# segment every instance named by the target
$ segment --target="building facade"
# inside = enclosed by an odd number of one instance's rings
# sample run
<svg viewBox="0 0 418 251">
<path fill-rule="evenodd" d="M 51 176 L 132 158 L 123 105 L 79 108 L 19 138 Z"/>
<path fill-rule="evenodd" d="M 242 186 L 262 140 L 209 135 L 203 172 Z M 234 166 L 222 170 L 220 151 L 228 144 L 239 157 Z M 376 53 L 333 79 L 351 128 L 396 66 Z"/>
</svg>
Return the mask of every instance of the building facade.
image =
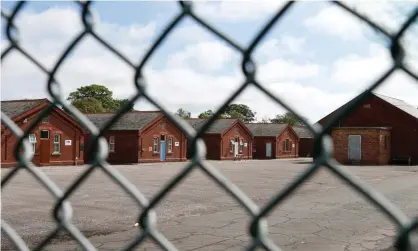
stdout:
<svg viewBox="0 0 418 251">
<path fill-rule="evenodd" d="M 247 126 L 254 136 L 253 145 L 253 159 L 267 159 L 290 158 L 294 158 L 298 157 L 299 143 L 299 139 L 292 127 L 287 124 L 263 123 L 249 123 L 245 125 Z"/>
<path fill-rule="evenodd" d="M 388 165 L 390 160 L 391 147 L 390 143 L 391 129 L 383 127 L 380 128 L 376 127 L 341 127 L 333 129 L 331 134 L 334 144 L 334 156 L 336 160 L 343 164 L 350 165 L 350 164 L 373 165 Z"/>
<path fill-rule="evenodd" d="M 231 160 L 239 156 L 245 159 L 252 159 L 252 146 L 253 136 L 249 129 L 238 119 L 217 119 L 211 127 L 206 132 L 202 137 L 206 145 L 207 159 L 216 160 Z M 199 130 L 208 119 L 185 119 L 195 130 Z M 189 152 L 188 157 L 191 157 Z"/>
<path fill-rule="evenodd" d="M 186 161 L 186 146 L 187 140 L 183 133 L 172 124 L 161 112 L 155 111 L 134 111 L 125 114 L 108 130 L 103 134 L 108 143 L 109 152 L 107 161 L 112 164 L 147 163 L 152 162 Z M 110 120 L 114 113 L 100 113 L 96 114 L 87 114 L 87 116 L 98 128 L 102 128 L 107 121 Z M 86 134 L 86 139 L 91 147 L 91 135 Z M 91 163 L 91 157 L 87 160 Z"/>
<path fill-rule="evenodd" d="M 390 134 L 389 138 L 390 152 L 389 163 L 397 164 L 401 161 L 416 165 L 418 164 L 418 108 L 401 100 L 375 93 L 373 93 L 368 97 L 346 117 L 338 121 L 333 125 L 335 130 L 339 128 L 390 128 Z M 349 150 L 339 146 L 343 141 L 334 139 L 335 154 L 339 156 L 346 156 Z M 332 120 L 333 116 L 340 110 L 352 102 L 348 103 L 322 119 L 318 123 L 322 125 Z M 361 148 L 361 156 L 370 155 L 369 151 L 373 148 L 377 149 L 380 148 L 380 141 L 376 141 L 374 147 Z M 362 133 L 361 143 L 364 147 L 366 138 Z M 358 143 L 351 143 L 350 147 L 356 148 Z M 343 140 L 347 141 L 343 144 L 348 144 L 348 138 Z M 337 151 L 344 151 L 342 154 Z M 383 156 L 380 158 L 384 159 L 387 158 Z"/>
<path fill-rule="evenodd" d="M 29 133 L 28 138 L 34 154 L 31 161 L 37 166 L 74 165 L 80 165 L 84 164 L 84 132 L 81 126 L 70 116 L 58 107 L 55 107 L 51 114 L 45 118 Z M 21 100 L 1 101 L 1 111 L 15 122 L 22 130 L 26 130 L 44 108 L 50 105 L 49 99 L 34 99 L 32 100 Z M 17 143 L 17 139 L 6 126 L 2 124 L 2 139 L 1 143 L 2 153 L 2 167 L 8 167 L 17 165 L 14 156 L 14 149 Z"/>
<path fill-rule="evenodd" d="M 294 125 L 296 126 L 292 126 L 292 128 L 296 133 L 299 139 L 298 150 L 298 156 L 301 157 L 312 157 L 313 155 L 313 134 L 309 131 L 307 127 L 302 126 L 298 126 Z"/>
</svg>

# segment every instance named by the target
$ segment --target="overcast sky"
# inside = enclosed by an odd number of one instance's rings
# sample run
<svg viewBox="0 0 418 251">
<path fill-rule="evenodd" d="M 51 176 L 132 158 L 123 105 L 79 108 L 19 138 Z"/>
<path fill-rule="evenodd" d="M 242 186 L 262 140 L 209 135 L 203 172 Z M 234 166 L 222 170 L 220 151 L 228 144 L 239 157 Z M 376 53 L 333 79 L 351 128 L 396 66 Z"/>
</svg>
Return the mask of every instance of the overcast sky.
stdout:
<svg viewBox="0 0 418 251">
<path fill-rule="evenodd" d="M 392 64 L 385 40 L 375 36 L 372 30 L 344 11 L 330 3 L 316 2 L 300 2 L 295 4 L 281 21 L 275 26 L 257 49 L 254 58 L 257 63 L 257 79 L 278 97 L 283 99 L 311 122 L 315 122 L 352 98 L 383 73 Z M 208 109 L 215 109 L 242 83 L 241 54 L 188 18 L 175 30 L 153 56 L 145 69 L 145 76 L 150 94 L 172 112 L 181 107 L 192 112 L 193 117 Z M 139 61 L 144 52 L 172 18 L 181 10 L 176 2 L 94 2 L 95 29 L 101 36 L 135 63 Z M 17 23 L 21 45 L 31 54 L 46 66 L 51 69 L 62 51 L 82 29 L 78 6 L 70 2 L 29 2 L 19 16 Z M 119 98 L 128 98 L 135 92 L 133 70 L 90 37 L 86 37 L 62 66 L 57 76 L 65 96 L 80 86 L 94 84 L 106 85 Z M 279 1 L 213 2 L 200 2 L 194 6 L 196 13 L 243 46 L 248 45 L 254 35 L 283 3 Z M 49 97 L 45 88 L 46 76 L 18 53 L 14 52 L 2 62 L 1 95 L 2 100 L 12 99 Z M 396 31 L 405 19 L 403 13 L 412 9 L 413 1 L 404 4 L 380 1 L 367 3 L 354 2 L 350 3 L 391 31 Z M 376 92 L 404 100 L 418 106 L 418 84 L 403 72 L 398 72 Z M 249 105 L 259 119 L 285 112 L 282 108 L 253 88 L 249 88 L 235 101 Z M 407 42 L 417 37 L 418 30 L 415 24 L 414 32 L 409 32 L 405 44 L 412 67 L 418 74 L 418 43 Z M 136 109 L 156 109 L 145 102 L 137 102 Z M 16 3 L 1 1 L 2 8 L 9 9 Z M 2 35 L 2 50 L 9 44 Z"/>
</svg>

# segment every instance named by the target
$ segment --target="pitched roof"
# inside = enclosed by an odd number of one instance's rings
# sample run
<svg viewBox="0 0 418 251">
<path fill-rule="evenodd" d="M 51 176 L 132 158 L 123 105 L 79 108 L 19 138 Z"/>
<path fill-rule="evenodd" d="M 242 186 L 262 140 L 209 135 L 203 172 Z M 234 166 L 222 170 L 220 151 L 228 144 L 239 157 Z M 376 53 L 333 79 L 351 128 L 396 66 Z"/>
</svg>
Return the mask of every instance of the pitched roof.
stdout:
<svg viewBox="0 0 418 251">
<path fill-rule="evenodd" d="M 1 101 L 1 111 L 10 118 L 12 119 L 26 112 L 43 103 L 49 100 L 47 99 L 23 99 L 21 100 L 11 100 Z"/>
<path fill-rule="evenodd" d="M 288 125 L 289 124 L 284 124 L 266 123 L 246 123 L 247 128 L 251 131 L 254 136 L 279 136 Z"/>
<path fill-rule="evenodd" d="M 372 91 L 371 95 L 381 99 L 382 100 L 409 114 L 416 118 L 418 118 L 418 107 L 412 106 L 414 105 L 409 104 L 402 100 L 380 94 L 373 92 Z M 334 117 L 340 110 L 344 109 L 348 106 L 350 106 L 354 103 L 355 99 L 354 97 L 353 99 L 348 102 L 335 110 L 318 121 L 318 123 L 324 122 Z"/>
<path fill-rule="evenodd" d="M 374 94 L 374 95 L 393 105 L 416 118 L 418 118 L 418 107 L 416 107 L 402 100 L 387 96 L 375 93 Z"/>
<path fill-rule="evenodd" d="M 233 125 L 237 120 L 238 119 L 216 119 L 214 123 L 211 126 L 206 132 L 206 133 L 211 134 L 220 134 L 222 133 Z M 208 119 L 191 118 L 185 120 L 197 131 L 201 128 Z"/>
<path fill-rule="evenodd" d="M 292 127 L 293 129 L 296 133 L 299 138 L 313 138 L 313 134 L 311 132 L 307 127 L 301 126 L 294 126 Z"/>
<path fill-rule="evenodd" d="M 111 126 L 110 130 L 140 130 L 146 126 L 158 117 L 162 115 L 162 113 L 157 111 L 146 112 L 144 111 L 133 111 L 125 114 Z M 95 114 L 85 114 L 91 121 L 96 127 L 101 128 L 116 114 L 114 113 L 97 113 Z"/>
</svg>

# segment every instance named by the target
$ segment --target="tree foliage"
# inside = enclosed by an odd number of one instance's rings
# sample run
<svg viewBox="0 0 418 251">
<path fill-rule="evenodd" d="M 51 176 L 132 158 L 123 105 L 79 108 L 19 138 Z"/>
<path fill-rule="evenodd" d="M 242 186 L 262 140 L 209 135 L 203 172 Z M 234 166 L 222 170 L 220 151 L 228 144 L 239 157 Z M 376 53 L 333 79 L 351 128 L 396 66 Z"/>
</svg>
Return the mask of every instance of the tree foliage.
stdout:
<svg viewBox="0 0 418 251">
<path fill-rule="evenodd" d="M 236 118 L 241 120 L 246 123 L 254 121 L 256 113 L 251 110 L 247 105 L 243 104 L 231 104 L 229 105 L 228 105 L 223 114 L 225 117 L 232 118 Z"/>
<path fill-rule="evenodd" d="M 111 90 L 104 86 L 100 85 L 93 84 L 88 86 L 83 86 L 79 88 L 75 91 L 70 93 L 67 100 L 71 101 L 71 104 L 84 113 L 110 112 L 114 112 L 120 109 L 122 105 L 126 104 L 129 101 L 126 99 L 117 99 L 113 98 L 113 94 Z M 133 106 L 129 108 L 133 111 Z"/>
<path fill-rule="evenodd" d="M 214 116 L 214 112 L 210 109 L 206 111 L 199 114 L 198 118 L 207 119 L 213 116 Z M 219 118 L 225 118 L 225 115 L 222 114 L 217 117 Z"/>
<path fill-rule="evenodd" d="M 223 113 L 218 116 L 218 118 L 236 118 L 241 120 L 244 122 L 251 122 L 255 120 L 255 114 L 247 105 L 243 104 L 231 104 L 226 107 L 226 108 Z M 214 112 L 210 109 L 206 111 L 201 113 L 200 113 L 198 117 L 201 118 L 209 118 L 213 116 Z"/>
<path fill-rule="evenodd" d="M 271 123 L 283 123 L 292 125 L 305 125 L 305 123 L 295 115 L 294 114 L 290 112 L 285 112 L 287 113 L 276 115 L 276 117 L 271 119 L 270 120 Z"/>
<path fill-rule="evenodd" d="M 180 117 L 184 119 L 190 118 L 191 117 L 191 113 L 182 108 L 179 108 L 175 114 Z"/>
<path fill-rule="evenodd" d="M 214 114 L 214 112 L 210 109 L 206 111 L 199 114 L 198 117 L 199 118 L 203 119 L 207 119 L 213 116 Z"/>
<path fill-rule="evenodd" d="M 74 106 L 83 113 L 96 113 L 105 112 L 105 110 L 102 105 L 101 102 L 94 98 L 90 97 L 89 98 L 79 99 L 74 100 L 72 103 L 73 107 Z"/>
</svg>

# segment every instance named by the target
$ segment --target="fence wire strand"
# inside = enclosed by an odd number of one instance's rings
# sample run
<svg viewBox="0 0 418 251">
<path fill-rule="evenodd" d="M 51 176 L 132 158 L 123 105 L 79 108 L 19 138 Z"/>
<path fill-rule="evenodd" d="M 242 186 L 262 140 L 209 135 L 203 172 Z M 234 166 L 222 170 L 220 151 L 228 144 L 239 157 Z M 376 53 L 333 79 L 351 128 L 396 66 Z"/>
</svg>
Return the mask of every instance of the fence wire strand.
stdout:
<svg viewBox="0 0 418 251">
<path fill-rule="evenodd" d="M 134 200 L 138 206 L 140 231 L 137 236 L 125 245 L 121 250 L 133 250 L 149 238 L 163 250 L 178 250 L 159 230 L 156 223 L 157 217 L 155 207 L 171 192 L 195 169 L 199 169 L 223 189 L 243 207 L 252 219 L 248 232 L 252 238 L 246 250 L 253 250 L 260 248 L 267 250 L 282 250 L 268 235 L 268 215 L 277 208 L 320 169 L 325 168 L 378 208 L 397 226 L 397 235 L 394 245 L 398 250 L 418 250 L 411 241 L 413 232 L 418 228 L 418 219 L 410 219 L 404 213 L 377 191 L 373 189 L 341 167 L 333 157 L 332 148 L 332 141 L 328 134 L 333 126 L 357 107 L 375 89 L 383 84 L 395 71 L 403 71 L 418 82 L 418 77 L 404 62 L 406 52 L 400 40 L 418 17 L 418 5 L 397 32 L 393 34 L 378 24 L 341 2 L 335 0 L 330 3 L 346 11 L 391 41 L 389 50 L 393 60 L 392 66 L 358 95 L 350 105 L 343 109 L 322 127 L 308 124 L 308 128 L 314 136 L 314 152 L 317 156 L 312 165 L 280 191 L 265 205 L 259 206 L 209 162 L 205 160 L 206 147 L 201 137 L 230 103 L 251 85 L 263 93 L 270 99 L 291 112 L 304 121 L 303 117 L 281 98 L 268 91 L 257 79 L 256 65 L 252 59 L 254 51 L 260 44 L 263 39 L 283 18 L 297 2 L 290 1 L 278 10 L 260 30 L 246 49 L 214 27 L 195 13 L 191 2 L 179 1 L 180 12 L 165 28 L 137 64 L 133 63 L 116 48 L 95 32 L 91 9 L 92 1 L 74 1 L 80 9 L 80 18 L 84 28 L 67 46 L 51 70 L 47 70 L 37 59 L 19 45 L 18 30 L 15 23 L 27 2 L 20 1 L 14 5 L 10 15 L 1 10 L 1 16 L 6 23 L 5 32 L 9 45 L 1 54 L 2 64 L 12 51 L 18 52 L 49 77 L 45 86 L 52 99 L 52 105 L 43 110 L 24 132 L 9 118 L 2 111 L 0 120 L 18 139 L 14 153 L 18 164 L 2 179 L 1 186 L 2 190 L 20 171 L 26 170 L 42 184 L 56 200 L 53 210 L 53 216 L 56 222 L 56 228 L 33 250 L 42 250 L 59 232 L 67 232 L 83 250 L 96 250 L 93 244 L 72 223 L 72 209 L 68 199 L 82 183 L 87 182 L 94 170 L 101 171 L 108 176 Z M 242 72 L 246 79 L 204 125 L 197 133 L 188 123 L 172 114 L 161 104 L 150 96 L 146 87 L 146 77 L 142 71 L 161 44 L 168 41 L 167 37 L 186 17 L 190 17 L 196 23 L 236 50 L 242 57 Z M 136 186 L 131 183 L 106 161 L 108 153 L 107 143 L 103 135 L 122 115 L 129 111 L 131 105 L 141 99 L 145 99 L 155 106 L 191 140 L 187 150 L 191 152 L 191 161 L 157 193 L 148 200 Z M 88 36 L 97 41 L 135 71 L 133 82 L 137 92 L 128 101 L 103 128 L 96 128 L 87 117 L 65 101 L 60 92 L 60 84 L 55 80 L 55 76 L 68 56 Z M 31 161 L 32 156 L 27 138 L 29 131 L 36 127 L 44 117 L 48 116 L 56 105 L 62 106 L 86 128 L 92 136 L 93 143 L 89 152 L 92 156 L 92 163 L 64 192 L 36 166 Z M 1 225 L 2 232 L 8 236 L 18 250 L 29 250 L 28 246 L 8 223 L 2 220 Z"/>
</svg>

